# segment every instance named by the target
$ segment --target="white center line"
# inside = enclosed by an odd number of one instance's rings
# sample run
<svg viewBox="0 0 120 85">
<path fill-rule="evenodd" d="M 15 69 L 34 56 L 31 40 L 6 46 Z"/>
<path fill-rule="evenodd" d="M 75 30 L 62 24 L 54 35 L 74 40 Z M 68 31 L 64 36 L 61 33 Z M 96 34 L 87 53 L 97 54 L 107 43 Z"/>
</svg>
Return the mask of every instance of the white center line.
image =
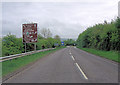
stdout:
<svg viewBox="0 0 120 85">
<path fill-rule="evenodd" d="M 88 80 L 87 76 L 85 74 L 77 63 L 75 63 L 78 68 L 86 80 Z"/>
<path fill-rule="evenodd" d="M 70 54 L 71 56 L 71 51 Z"/>
<path fill-rule="evenodd" d="M 72 56 L 71 56 L 74 61 L 75 61 L 75 58 Z"/>
</svg>

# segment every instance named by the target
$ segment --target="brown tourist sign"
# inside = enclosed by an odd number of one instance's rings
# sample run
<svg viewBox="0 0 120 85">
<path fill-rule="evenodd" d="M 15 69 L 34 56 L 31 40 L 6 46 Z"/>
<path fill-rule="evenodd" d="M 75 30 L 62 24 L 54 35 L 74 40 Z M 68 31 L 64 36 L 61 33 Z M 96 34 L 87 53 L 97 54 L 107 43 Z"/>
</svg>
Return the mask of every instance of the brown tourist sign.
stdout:
<svg viewBox="0 0 120 85">
<path fill-rule="evenodd" d="M 24 24 L 22 25 L 23 29 L 23 43 L 33 43 L 37 42 L 37 23 L 32 23 L 28 24 Z"/>
</svg>

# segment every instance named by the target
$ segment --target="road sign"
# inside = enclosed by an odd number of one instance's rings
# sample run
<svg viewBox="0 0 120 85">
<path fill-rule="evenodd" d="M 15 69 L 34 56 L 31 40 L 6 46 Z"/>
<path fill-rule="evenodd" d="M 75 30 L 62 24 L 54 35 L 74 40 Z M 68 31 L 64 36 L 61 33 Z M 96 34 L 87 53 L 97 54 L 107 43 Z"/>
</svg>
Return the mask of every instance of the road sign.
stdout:
<svg viewBox="0 0 120 85">
<path fill-rule="evenodd" d="M 58 43 L 54 43 L 54 46 L 58 46 L 59 44 Z"/>
<path fill-rule="evenodd" d="M 64 45 L 64 42 L 62 40 L 61 45 Z"/>
<path fill-rule="evenodd" d="M 28 24 L 25 24 L 21 25 L 23 26 L 23 43 L 33 43 L 37 42 L 37 23 L 32 23 Z"/>
</svg>

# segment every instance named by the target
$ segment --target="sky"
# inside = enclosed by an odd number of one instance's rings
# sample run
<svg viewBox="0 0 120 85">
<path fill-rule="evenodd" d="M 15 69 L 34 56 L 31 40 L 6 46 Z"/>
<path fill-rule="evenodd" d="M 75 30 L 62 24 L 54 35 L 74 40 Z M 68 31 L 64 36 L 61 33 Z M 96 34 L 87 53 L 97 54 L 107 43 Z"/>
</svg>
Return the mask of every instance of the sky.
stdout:
<svg viewBox="0 0 120 85">
<path fill-rule="evenodd" d="M 118 1 L 120 0 L 82 0 L 78 1 L 68 1 L 66 2 L 62 1 L 57 2 L 53 1 L 49 2 L 32 2 L 2 2 L 2 35 L 4 36 L 8 34 L 9 33 L 16 35 L 18 37 L 22 37 L 22 24 L 27 23 L 37 23 L 38 25 L 38 31 L 39 33 L 42 28 L 49 28 L 51 31 L 53 35 L 52 36 L 58 35 L 62 38 L 74 38 L 76 39 L 79 35 L 81 33 L 89 27 L 99 23 L 103 23 L 105 19 L 106 20 L 109 22 L 113 19 L 115 19 L 118 15 Z"/>
</svg>

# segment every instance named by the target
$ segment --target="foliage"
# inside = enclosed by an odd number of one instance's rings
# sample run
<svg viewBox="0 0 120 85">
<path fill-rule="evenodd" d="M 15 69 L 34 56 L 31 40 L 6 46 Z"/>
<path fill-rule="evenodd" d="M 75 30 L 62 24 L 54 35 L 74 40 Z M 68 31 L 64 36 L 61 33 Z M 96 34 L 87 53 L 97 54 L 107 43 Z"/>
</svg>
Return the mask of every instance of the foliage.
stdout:
<svg viewBox="0 0 120 85">
<path fill-rule="evenodd" d="M 120 39 L 119 35 L 120 31 L 119 33 L 120 25 L 120 19 L 115 20 L 114 22 L 108 23 L 107 22 L 103 24 L 98 24 L 94 26 L 89 28 L 79 35 L 78 40 L 77 38 L 77 43 L 78 47 L 87 48 L 94 48 L 96 49 L 109 51 L 112 50 L 119 50 L 120 42 L 119 37 Z"/>
<path fill-rule="evenodd" d="M 50 30 L 46 28 L 42 28 L 40 31 L 41 35 L 45 38 L 49 38 L 53 35 L 52 34 Z"/>
<path fill-rule="evenodd" d="M 8 34 L 8 35 L 2 38 L 2 56 L 7 56 L 15 54 L 17 54 L 25 52 L 25 48 L 24 50 L 25 47 L 25 44 L 23 43 L 22 42 L 22 38 L 18 38 L 14 35 Z M 37 48 L 35 49 L 39 50 L 47 48 L 50 48 L 55 47 L 54 44 L 54 43 L 58 43 L 60 47 L 61 42 L 59 38 L 59 40 L 57 39 L 52 38 L 48 37 L 50 38 L 46 38 L 42 37 L 39 33 L 38 35 L 38 43 L 37 41 L 36 46 Z M 35 50 L 34 49 L 34 43 L 26 43 L 26 49 L 27 52 Z"/>
<path fill-rule="evenodd" d="M 60 36 L 59 35 L 55 35 L 54 38 L 54 39 L 59 40 L 60 40 Z"/>
<path fill-rule="evenodd" d="M 90 48 L 79 48 L 90 53 L 103 57 L 117 62 L 120 62 L 120 58 L 119 60 L 118 57 L 119 59 L 118 52 L 114 51 L 103 51 Z M 114 56 L 114 57 L 113 58 L 113 56 Z"/>
<path fill-rule="evenodd" d="M 77 42 L 72 39 L 68 39 L 64 41 L 64 42 L 66 46 L 73 45 L 73 47 L 76 43 Z"/>
<path fill-rule="evenodd" d="M 3 38 L 2 41 L 2 56 L 6 56 L 14 54 L 22 53 L 24 51 L 23 46 L 24 45 L 20 42 L 22 42 L 22 38 L 16 38 L 16 36 L 14 35 L 9 34 Z"/>
<path fill-rule="evenodd" d="M 44 38 L 40 33 L 37 35 L 38 39 L 44 39 Z"/>
<path fill-rule="evenodd" d="M 2 57 L 2 38 L 0 38 L 0 57 Z"/>
</svg>

